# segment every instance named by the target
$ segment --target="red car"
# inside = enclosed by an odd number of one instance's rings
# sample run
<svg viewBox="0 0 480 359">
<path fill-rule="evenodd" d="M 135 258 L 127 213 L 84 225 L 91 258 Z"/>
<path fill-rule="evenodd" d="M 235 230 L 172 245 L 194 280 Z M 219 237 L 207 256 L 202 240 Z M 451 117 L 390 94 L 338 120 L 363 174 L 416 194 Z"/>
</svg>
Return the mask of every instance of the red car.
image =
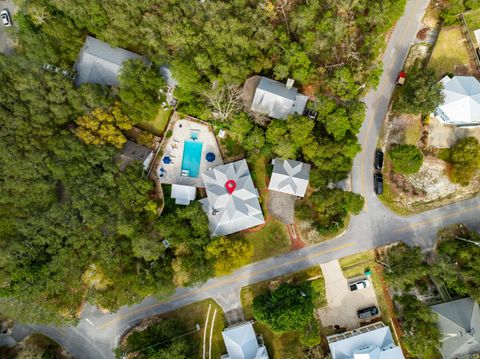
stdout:
<svg viewBox="0 0 480 359">
<path fill-rule="evenodd" d="M 404 84 L 406 77 L 406 73 L 402 71 L 401 71 L 398 76 L 397 81 L 398 82 L 396 82 L 398 86 L 400 86 Z"/>
</svg>

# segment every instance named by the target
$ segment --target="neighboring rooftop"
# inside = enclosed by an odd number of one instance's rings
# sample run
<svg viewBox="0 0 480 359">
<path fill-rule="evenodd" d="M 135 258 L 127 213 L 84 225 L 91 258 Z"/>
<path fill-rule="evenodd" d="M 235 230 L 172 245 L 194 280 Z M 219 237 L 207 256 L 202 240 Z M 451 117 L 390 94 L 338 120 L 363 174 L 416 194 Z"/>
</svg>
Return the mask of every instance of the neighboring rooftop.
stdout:
<svg viewBox="0 0 480 359">
<path fill-rule="evenodd" d="M 242 160 L 211 168 L 201 174 L 206 188 L 207 198 L 202 199 L 201 202 L 210 222 L 210 231 L 212 236 L 221 235 L 226 235 L 259 225 L 264 223 L 264 217 L 258 199 L 258 192 L 254 186 L 246 160 Z"/>
<path fill-rule="evenodd" d="M 309 182 L 309 176 L 311 167 L 310 164 L 306 164 L 298 161 L 292 160 L 274 159 L 273 162 L 274 166 L 268 189 L 302 197 L 304 196 Z"/>
<path fill-rule="evenodd" d="M 442 345 L 440 351 L 444 359 L 450 359 L 468 357 L 472 354 L 476 353 L 480 353 L 480 313 L 479 304 L 475 302 L 470 298 L 462 299 L 431 306 L 431 309 L 438 314 L 438 324 L 443 338 L 441 339 Z"/>
<path fill-rule="evenodd" d="M 74 66 L 77 73 L 74 83 L 78 86 L 84 83 L 95 83 L 103 85 L 115 86 L 119 85 L 118 76 L 124 61 L 134 59 L 143 59 L 143 57 L 130 51 L 118 47 L 114 48 L 108 44 L 88 35 Z"/>
<path fill-rule="evenodd" d="M 191 201 L 195 200 L 196 196 L 196 188 L 193 186 L 189 186 L 176 184 L 172 184 L 171 193 L 171 198 L 175 198 L 175 204 L 184 205 L 189 205 Z"/>
<path fill-rule="evenodd" d="M 142 145 L 136 143 L 132 141 L 127 140 L 121 154 L 120 169 L 123 170 L 131 163 L 135 161 L 139 161 L 143 164 L 144 170 L 147 170 L 153 157 L 153 153 L 152 149 Z"/>
<path fill-rule="evenodd" d="M 380 322 L 361 327 L 355 330 L 340 334 L 332 335 L 327 337 L 332 357 L 332 359 L 404 359 L 401 348 L 395 345 L 391 333 L 390 328 Z"/>
<path fill-rule="evenodd" d="M 436 109 L 435 113 L 443 123 L 459 126 L 480 126 L 480 84 L 477 79 L 471 76 L 455 76 L 452 78 L 445 76 L 440 82 L 443 86 L 444 102 Z"/>
<path fill-rule="evenodd" d="M 222 333 L 227 351 L 229 355 L 223 355 L 220 359 L 267 359 L 269 358 L 267 350 L 263 343 L 262 337 L 257 337 L 255 333 L 251 322 L 247 322 L 242 324 L 227 328 Z"/>
<path fill-rule="evenodd" d="M 252 111 L 264 114 L 277 119 L 283 119 L 294 113 L 302 115 L 308 100 L 308 97 L 299 93 L 297 88 L 286 84 L 265 77 L 261 77 L 255 92 L 251 106 Z"/>
</svg>

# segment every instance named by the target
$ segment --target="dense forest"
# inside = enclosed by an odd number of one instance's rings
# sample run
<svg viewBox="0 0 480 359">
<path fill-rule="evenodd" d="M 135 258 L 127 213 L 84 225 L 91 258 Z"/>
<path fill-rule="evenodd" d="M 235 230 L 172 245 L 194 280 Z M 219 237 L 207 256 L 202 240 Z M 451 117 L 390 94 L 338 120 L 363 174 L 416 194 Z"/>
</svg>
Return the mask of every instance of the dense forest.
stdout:
<svg viewBox="0 0 480 359">
<path fill-rule="evenodd" d="M 245 136 L 238 140 L 250 154 L 265 150 L 272 154 L 305 158 L 316 166 L 311 180 L 318 187 L 345 177 L 359 148 L 356 138 L 365 110 L 358 100 L 367 89 L 377 83 L 381 70 L 379 56 L 388 31 L 403 11 L 405 0 L 276 0 L 255 0 L 203 1 L 191 0 L 139 1 L 113 0 L 102 2 L 91 0 L 18 0 L 19 12 L 13 17 L 19 29 L 11 34 L 16 40 L 16 56 L 0 56 L 0 174 L 0 312 L 28 322 L 75 322 L 81 302 L 89 301 L 111 310 L 136 302 L 149 295 L 167 295 L 177 285 L 192 285 L 224 271 L 220 258 L 225 256 L 227 243 L 221 238 L 209 238 L 206 218 L 198 205 L 173 210 L 158 219 L 155 202 L 150 199 L 152 185 L 143 175 L 140 165 L 120 171 L 114 158 L 123 140 L 117 136 L 119 131 L 155 112 L 148 100 L 155 101 L 150 90 L 159 85 L 146 68 L 141 75 L 133 64 L 124 74 L 118 94 L 96 85 L 83 85 L 77 89 L 63 74 L 44 71 L 43 64 L 50 63 L 68 70 L 72 67 L 87 34 L 146 56 L 156 65 L 169 64 L 178 85 L 179 111 L 208 120 L 211 112 L 203 94 L 214 86 L 240 86 L 250 75 L 261 74 L 280 80 L 294 78 L 313 99 L 319 116 L 315 123 L 305 118 L 291 126 L 288 121 L 257 124 L 239 111 L 227 124 Z M 318 198 L 342 197 L 342 215 L 348 209 L 357 212 L 361 206 L 360 200 L 324 190 Z M 90 124 L 96 121 L 113 123 L 107 138 L 99 139 Z M 169 250 L 160 242 L 167 235 L 173 242 Z M 312 207 L 319 217 L 323 210 L 315 202 Z M 132 77 L 137 72 L 141 89 Z"/>
</svg>

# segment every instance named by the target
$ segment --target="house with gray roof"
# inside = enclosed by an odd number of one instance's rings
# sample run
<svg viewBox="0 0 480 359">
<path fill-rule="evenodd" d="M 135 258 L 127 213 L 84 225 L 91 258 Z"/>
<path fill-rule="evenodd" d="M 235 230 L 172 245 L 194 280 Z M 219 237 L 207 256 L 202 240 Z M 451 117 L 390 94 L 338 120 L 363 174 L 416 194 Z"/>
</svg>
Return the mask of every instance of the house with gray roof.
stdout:
<svg viewBox="0 0 480 359">
<path fill-rule="evenodd" d="M 220 359 L 269 359 L 268 353 L 261 336 L 257 336 L 254 331 L 253 326 L 251 322 L 248 322 L 227 328 L 222 333 L 222 334 L 228 355 L 222 355 Z"/>
<path fill-rule="evenodd" d="M 84 44 L 81 50 L 74 67 L 77 73 L 75 80 L 75 85 L 79 86 L 83 83 L 95 83 L 103 85 L 118 86 L 119 84 L 118 76 L 124 61 L 135 59 L 144 59 L 143 57 L 130 51 L 116 47 L 112 47 L 108 44 L 91 36 L 87 36 Z"/>
<path fill-rule="evenodd" d="M 153 153 L 152 149 L 129 140 L 128 139 L 122 150 L 120 157 L 120 169 L 123 171 L 129 165 L 135 161 L 141 162 L 145 171 L 147 171 L 150 165 L 153 158 Z"/>
<path fill-rule="evenodd" d="M 261 77 L 255 91 L 251 106 L 251 111 L 264 114 L 276 119 L 283 119 L 294 113 L 302 115 L 304 111 L 309 97 L 299 93 L 297 88 L 293 86 L 293 80 L 290 80 L 285 84 L 265 77 Z"/>
<path fill-rule="evenodd" d="M 212 236 L 222 235 L 226 235 L 259 225 L 264 223 L 264 217 L 258 199 L 259 195 L 257 190 L 254 186 L 246 160 L 242 160 L 211 168 L 202 173 L 202 178 L 206 189 L 207 197 L 201 200 L 202 206 L 208 217 L 209 221 L 210 232 Z"/>
<path fill-rule="evenodd" d="M 293 160 L 285 160 L 276 158 L 272 161 L 274 166 L 268 189 L 301 197 L 304 197 L 307 187 L 308 187 L 311 165 L 301 162 Z"/>
<path fill-rule="evenodd" d="M 327 339 L 331 353 L 332 359 L 404 359 L 403 353 L 400 347 L 396 346 L 393 340 L 390 328 L 381 322 L 377 322 L 357 329 L 339 334 L 328 336 Z"/>
<path fill-rule="evenodd" d="M 466 298 L 435 305 L 430 307 L 438 316 L 438 325 L 440 329 L 442 338 L 440 351 L 444 359 L 458 359 L 471 358 L 474 353 L 480 353 L 480 313 L 479 304 L 475 302 L 470 298 Z"/>
<path fill-rule="evenodd" d="M 445 76 L 440 82 L 443 86 L 442 92 L 444 97 L 443 102 L 435 109 L 435 114 L 440 121 L 448 125 L 453 125 L 461 127 L 475 127 L 480 126 L 480 83 L 474 76 L 457 76 L 451 77 Z"/>
</svg>

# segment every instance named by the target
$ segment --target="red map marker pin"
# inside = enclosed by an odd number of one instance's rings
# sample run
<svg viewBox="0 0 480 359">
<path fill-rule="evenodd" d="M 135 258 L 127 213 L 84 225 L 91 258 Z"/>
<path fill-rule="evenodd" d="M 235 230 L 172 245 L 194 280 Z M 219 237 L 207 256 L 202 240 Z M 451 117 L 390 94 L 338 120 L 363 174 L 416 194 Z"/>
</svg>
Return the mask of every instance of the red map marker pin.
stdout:
<svg viewBox="0 0 480 359">
<path fill-rule="evenodd" d="M 225 183 L 225 187 L 228 193 L 231 194 L 232 194 L 236 187 L 236 182 L 233 180 L 229 180 Z"/>
</svg>

